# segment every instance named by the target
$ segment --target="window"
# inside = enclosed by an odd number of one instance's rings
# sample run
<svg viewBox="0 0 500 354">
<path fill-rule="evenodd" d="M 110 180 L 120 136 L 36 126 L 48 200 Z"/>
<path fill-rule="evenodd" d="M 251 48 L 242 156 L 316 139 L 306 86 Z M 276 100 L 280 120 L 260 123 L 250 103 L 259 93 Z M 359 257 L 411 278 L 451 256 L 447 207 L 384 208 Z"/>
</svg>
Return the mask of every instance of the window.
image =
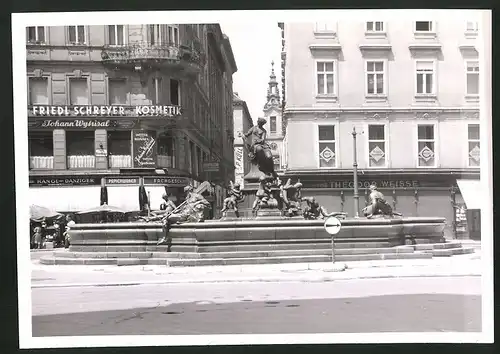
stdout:
<svg viewBox="0 0 500 354">
<path fill-rule="evenodd" d="M 170 79 L 170 103 L 173 105 L 180 105 L 180 83 L 179 81 L 174 79 Z"/>
<path fill-rule="evenodd" d="M 271 116 L 270 119 L 270 133 L 274 134 L 275 133 L 277 132 L 277 120 L 276 116 Z"/>
<path fill-rule="evenodd" d="M 318 95 L 334 95 L 335 90 L 334 85 L 334 61 L 327 61 L 323 62 L 317 62 L 316 73 L 317 71 L 317 91 Z"/>
<path fill-rule="evenodd" d="M 30 169 L 53 169 L 53 131 L 47 131 L 45 132 L 30 132 L 28 136 L 29 147 Z"/>
<path fill-rule="evenodd" d="M 88 83 L 87 79 L 83 78 L 72 78 L 69 80 L 70 92 L 70 105 L 89 105 Z"/>
<path fill-rule="evenodd" d="M 434 67 L 434 61 L 417 61 L 416 66 L 416 94 L 418 95 L 435 94 L 435 83 L 434 76 L 435 72 Z"/>
<path fill-rule="evenodd" d="M 154 104 L 160 104 L 162 100 L 162 79 L 158 77 L 154 78 L 153 79 L 153 84 L 154 96 L 153 101 L 154 99 Z"/>
<path fill-rule="evenodd" d="M 385 125 L 381 124 L 373 124 L 368 126 L 368 141 L 369 167 L 386 167 L 387 162 L 386 153 L 386 142 Z"/>
<path fill-rule="evenodd" d="M 466 63 L 466 91 L 467 95 L 475 96 L 479 95 L 479 62 L 477 61 L 471 61 Z"/>
<path fill-rule="evenodd" d="M 45 27 L 43 26 L 33 26 L 31 27 L 27 27 L 27 42 L 30 43 L 43 44 L 46 42 L 46 38 Z"/>
<path fill-rule="evenodd" d="M 124 25 L 108 25 L 108 36 L 109 45 L 119 46 L 125 44 L 125 36 Z"/>
<path fill-rule="evenodd" d="M 366 32 L 382 33 L 385 32 L 384 26 L 384 22 L 380 21 L 370 21 L 366 22 Z"/>
<path fill-rule="evenodd" d="M 68 40 L 70 44 L 84 44 L 86 43 L 85 26 L 81 25 L 77 25 L 79 26 L 69 26 L 68 29 Z"/>
<path fill-rule="evenodd" d="M 124 168 L 132 166 L 131 137 L 131 131 L 108 131 L 107 138 L 107 143 L 109 159 L 109 168 Z"/>
<path fill-rule="evenodd" d="M 149 41 L 150 45 L 159 45 L 164 43 L 165 41 L 165 34 L 166 36 L 165 27 L 162 25 L 149 25 Z"/>
<path fill-rule="evenodd" d="M 333 22 L 316 22 L 315 27 L 315 32 L 321 32 L 334 33 L 335 31 L 336 24 Z"/>
<path fill-rule="evenodd" d="M 479 32 L 478 31 L 478 22 L 474 21 L 467 21 L 466 26 L 466 32 L 473 33 Z"/>
<path fill-rule="evenodd" d="M 335 125 L 318 125 L 318 136 L 319 158 L 319 168 L 332 168 L 336 167 L 336 152 L 335 129 Z"/>
<path fill-rule="evenodd" d="M 415 32 L 424 32 L 431 33 L 434 31 L 433 26 L 433 22 L 431 21 L 416 21 L 415 24 Z"/>
<path fill-rule="evenodd" d="M 435 126 L 432 124 L 418 124 L 418 167 L 435 167 L 436 160 L 435 157 Z"/>
<path fill-rule="evenodd" d="M 95 168 L 95 133 L 93 130 L 85 131 L 67 131 L 65 132 L 66 136 L 66 149 L 68 164 L 68 168 Z"/>
<path fill-rule="evenodd" d="M 29 96 L 31 105 L 49 105 L 48 90 L 48 78 L 29 78 Z"/>
<path fill-rule="evenodd" d="M 480 124 L 468 124 L 468 167 L 480 167 Z"/>
<path fill-rule="evenodd" d="M 128 102 L 128 96 L 126 83 L 126 79 L 108 79 L 109 93 L 109 105 L 126 105 Z"/>
<path fill-rule="evenodd" d="M 167 25 L 167 36 L 168 44 L 172 46 L 178 46 L 179 44 L 179 28 L 176 26 L 171 25 Z"/>
<path fill-rule="evenodd" d="M 385 82 L 385 77 L 384 79 L 385 71 L 385 65 L 384 61 L 366 61 L 366 74 L 367 92 L 366 90 L 367 95 L 378 95 L 385 94 L 384 86 Z"/>
</svg>

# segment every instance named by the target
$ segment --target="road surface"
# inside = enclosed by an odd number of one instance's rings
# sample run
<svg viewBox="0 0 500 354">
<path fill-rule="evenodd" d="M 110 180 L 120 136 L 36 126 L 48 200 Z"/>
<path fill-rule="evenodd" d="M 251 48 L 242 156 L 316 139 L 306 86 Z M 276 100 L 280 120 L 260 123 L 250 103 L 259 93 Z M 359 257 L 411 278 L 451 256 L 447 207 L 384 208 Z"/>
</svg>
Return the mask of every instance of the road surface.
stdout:
<svg viewBox="0 0 500 354">
<path fill-rule="evenodd" d="M 33 336 L 104 335 L 179 334 L 222 334 L 362 332 L 446 332 L 450 331 L 469 332 L 481 331 L 481 288 L 480 277 L 464 277 L 434 278 L 419 278 L 374 279 L 308 283 L 234 283 L 145 285 L 113 287 L 46 288 L 32 288 L 33 304 Z"/>
</svg>

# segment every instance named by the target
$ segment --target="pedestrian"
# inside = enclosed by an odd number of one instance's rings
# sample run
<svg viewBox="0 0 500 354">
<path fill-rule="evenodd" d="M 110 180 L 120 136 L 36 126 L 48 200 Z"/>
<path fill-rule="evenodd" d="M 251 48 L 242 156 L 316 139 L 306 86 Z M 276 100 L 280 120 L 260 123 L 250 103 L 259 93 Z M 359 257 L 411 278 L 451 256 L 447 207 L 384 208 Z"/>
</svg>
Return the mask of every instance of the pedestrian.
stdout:
<svg viewBox="0 0 500 354">
<path fill-rule="evenodd" d="M 34 234 L 32 242 L 33 244 L 33 248 L 36 249 L 41 249 L 42 247 L 42 230 L 41 226 L 36 226 L 34 229 Z"/>
<path fill-rule="evenodd" d="M 70 236 L 69 231 L 72 226 L 76 224 L 71 215 L 67 215 L 66 218 L 66 228 L 65 226 L 66 231 L 64 233 L 65 238 L 64 236 L 65 241 L 64 242 L 64 246 L 65 248 L 69 248 L 71 240 Z"/>
</svg>

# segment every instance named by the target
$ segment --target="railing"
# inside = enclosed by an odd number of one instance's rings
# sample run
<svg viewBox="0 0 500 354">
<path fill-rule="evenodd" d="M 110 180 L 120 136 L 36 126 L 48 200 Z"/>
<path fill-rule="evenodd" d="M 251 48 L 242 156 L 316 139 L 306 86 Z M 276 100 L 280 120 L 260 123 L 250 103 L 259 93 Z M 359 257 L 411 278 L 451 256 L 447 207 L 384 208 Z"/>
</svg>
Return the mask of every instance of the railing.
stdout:
<svg viewBox="0 0 500 354">
<path fill-rule="evenodd" d="M 52 156 L 31 156 L 30 159 L 30 168 L 33 169 L 53 169 L 54 163 L 54 157 Z"/>
<path fill-rule="evenodd" d="M 141 42 L 129 45 L 121 46 L 111 46 L 104 48 L 101 54 L 102 60 L 105 63 L 130 63 L 147 60 L 155 60 L 171 61 L 175 63 L 182 61 L 190 62 L 200 65 L 202 60 L 202 54 L 194 41 L 188 45 L 171 43 L 173 44 L 168 44 L 152 45 L 148 43 Z"/>
<path fill-rule="evenodd" d="M 109 158 L 109 167 L 112 168 L 125 168 L 132 167 L 132 156 L 130 155 L 110 155 Z"/>
<path fill-rule="evenodd" d="M 93 155 L 74 155 L 72 156 L 68 156 L 67 159 L 68 167 L 69 169 L 90 168 L 95 168 L 95 156 Z"/>
<path fill-rule="evenodd" d="M 157 157 L 157 161 L 158 167 L 165 168 L 173 168 L 173 158 L 172 156 L 164 155 L 158 155 Z"/>
</svg>

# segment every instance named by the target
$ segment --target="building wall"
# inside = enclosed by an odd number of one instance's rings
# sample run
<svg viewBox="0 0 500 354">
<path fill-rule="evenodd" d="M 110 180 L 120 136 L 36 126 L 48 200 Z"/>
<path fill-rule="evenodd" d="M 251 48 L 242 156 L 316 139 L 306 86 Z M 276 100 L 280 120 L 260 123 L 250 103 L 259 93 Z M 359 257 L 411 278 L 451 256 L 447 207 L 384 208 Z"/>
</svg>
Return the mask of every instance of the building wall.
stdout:
<svg viewBox="0 0 500 354">
<path fill-rule="evenodd" d="M 250 165 L 251 163 L 246 149 L 244 145 L 245 143 L 241 134 L 247 132 L 253 125 L 253 121 L 245 102 L 238 98 L 233 104 L 233 117 L 234 141 L 234 150 L 235 172 L 235 180 L 242 186 L 244 186 L 244 182 L 243 178 L 250 170 Z"/>
</svg>

